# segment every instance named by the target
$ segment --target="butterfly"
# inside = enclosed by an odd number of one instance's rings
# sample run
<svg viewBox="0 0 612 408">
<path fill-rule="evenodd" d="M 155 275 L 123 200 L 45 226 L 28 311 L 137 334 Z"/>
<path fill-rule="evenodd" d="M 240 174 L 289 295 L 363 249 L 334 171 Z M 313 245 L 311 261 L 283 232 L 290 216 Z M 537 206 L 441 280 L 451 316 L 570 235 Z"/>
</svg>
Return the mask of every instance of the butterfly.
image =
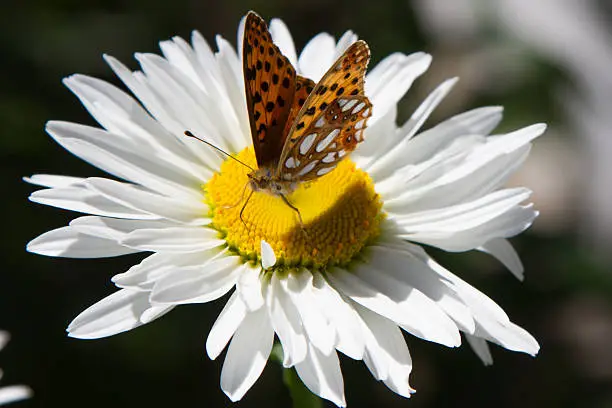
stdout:
<svg viewBox="0 0 612 408">
<path fill-rule="evenodd" d="M 363 139 L 363 134 L 372 111 L 372 104 L 364 93 L 364 77 L 370 57 L 369 46 L 363 41 L 358 41 L 349 46 L 316 84 L 311 80 L 296 74 L 295 68 L 274 43 L 265 21 L 252 10 L 246 17 L 242 53 L 242 57 L 247 107 L 252 139 L 258 168 L 248 174 L 251 192 L 241 211 L 241 216 L 253 192 L 263 192 L 280 197 L 295 211 L 302 222 L 300 212 L 287 198 L 301 183 L 311 181 L 332 171 Z"/>
</svg>

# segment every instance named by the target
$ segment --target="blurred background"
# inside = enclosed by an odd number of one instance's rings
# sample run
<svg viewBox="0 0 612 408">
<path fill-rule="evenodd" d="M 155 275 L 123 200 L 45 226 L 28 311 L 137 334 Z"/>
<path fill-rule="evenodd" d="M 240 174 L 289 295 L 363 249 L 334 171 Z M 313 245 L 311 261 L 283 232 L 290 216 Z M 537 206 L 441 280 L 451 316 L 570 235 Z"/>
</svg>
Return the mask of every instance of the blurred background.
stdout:
<svg viewBox="0 0 612 408">
<path fill-rule="evenodd" d="M 27 202 L 27 195 L 36 188 L 21 181 L 21 177 L 37 173 L 95 176 L 101 173 L 62 150 L 44 132 L 45 121 L 55 119 L 94 124 L 78 101 L 61 83 L 62 77 L 80 72 L 120 84 L 102 60 L 102 53 L 109 53 L 136 69 L 133 52 L 158 52 L 157 42 L 178 35 L 186 38 L 197 28 L 211 44 L 218 33 L 235 43 L 237 24 L 247 10 L 254 9 L 265 18 L 280 17 L 289 25 L 299 50 L 311 36 L 325 30 L 338 37 L 347 29 L 355 30 L 371 46 L 374 64 L 391 52 L 425 51 L 434 55 L 433 65 L 402 102 L 399 121 L 406 119 L 419 101 L 442 80 L 456 75 L 462 79 L 425 127 L 453 114 L 484 105 L 505 105 L 505 119 L 498 131 L 506 131 L 538 122 L 547 122 L 550 130 L 536 142 L 531 156 L 514 183 L 531 187 L 541 215 L 528 232 L 513 240 L 526 267 L 526 280 L 521 283 L 487 255 L 432 253 L 440 262 L 497 301 L 515 322 L 530 331 L 542 345 L 537 359 L 493 346 L 494 366 L 485 368 L 467 345 L 450 350 L 407 336 L 414 363 L 412 385 L 419 391 L 407 401 L 374 380 L 362 363 L 342 358 L 348 406 L 476 407 L 612 407 L 612 19 L 612 3 L 604 0 L 399 0 L 379 1 L 351 0 L 292 2 L 268 0 L 210 2 L 202 0 L 91 0 L 4 0 L 0 28 L 0 132 L 4 225 L 0 282 L 0 328 L 11 332 L 13 341 L 0 354 L 0 365 L 4 370 L 3 384 L 27 384 L 35 390 L 33 399 L 14 405 L 24 407 L 232 406 L 218 386 L 222 359 L 211 362 L 205 354 L 205 338 L 224 302 L 181 307 L 154 323 L 108 339 L 90 341 L 67 339 L 64 329 L 79 312 L 114 291 L 109 279 L 139 260 L 138 255 L 104 260 L 53 259 L 25 253 L 25 244 L 42 232 L 65 225 L 75 214 Z M 237 407 L 288 407 L 291 402 L 277 364 L 270 362 L 259 380 Z"/>
</svg>

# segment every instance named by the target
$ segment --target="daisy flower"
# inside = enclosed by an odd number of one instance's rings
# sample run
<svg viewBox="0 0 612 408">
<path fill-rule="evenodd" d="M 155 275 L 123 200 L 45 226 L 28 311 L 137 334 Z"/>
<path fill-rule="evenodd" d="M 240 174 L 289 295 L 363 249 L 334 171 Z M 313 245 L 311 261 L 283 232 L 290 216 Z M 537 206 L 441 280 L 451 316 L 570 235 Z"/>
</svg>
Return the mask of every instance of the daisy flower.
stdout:
<svg viewBox="0 0 612 408">
<path fill-rule="evenodd" d="M 53 257 L 98 258 L 143 252 L 147 255 L 140 263 L 111 278 L 119 290 L 83 311 L 67 328 L 71 337 L 90 339 L 114 335 L 151 322 L 179 305 L 210 302 L 231 292 L 205 343 L 208 355 L 215 360 L 227 346 L 220 386 L 232 401 L 240 400 L 263 372 L 276 336 L 282 346 L 284 367 L 293 367 L 305 385 L 314 393 L 340 406 L 346 406 L 338 352 L 364 362 L 375 378 L 403 397 L 415 392 L 408 383 L 413 363 L 401 331 L 449 347 L 459 347 L 462 335 L 486 364 L 493 362 L 487 342 L 535 356 L 540 346 L 528 332 L 513 323 L 495 302 L 432 259 L 421 244 L 456 252 L 475 250 L 492 254 L 521 280 L 524 268 L 507 238 L 524 231 L 536 217 L 527 188 L 503 188 L 508 179 L 527 157 L 532 141 L 544 131 L 545 125 L 534 125 L 504 134 L 491 134 L 502 118 L 501 107 L 485 107 L 462 113 L 424 131 L 421 126 L 457 81 L 451 78 L 435 89 L 404 124 L 396 124 L 396 105 L 417 78 L 427 70 L 432 58 L 424 53 L 392 54 L 373 67 L 365 77 L 365 93 L 373 107 L 362 143 L 329 174 L 299 185 L 288 198 L 301 217 L 279 197 L 256 191 L 245 206 L 249 167 L 256 168 L 240 54 L 227 40 L 217 36 L 216 51 L 195 31 L 190 44 L 178 37 L 160 43 L 163 55 L 135 54 L 142 70 L 133 72 L 111 56 L 103 57 L 132 94 L 102 80 L 73 74 L 64 81 L 102 128 L 57 121 L 47 123 L 47 132 L 68 151 L 115 177 L 109 178 L 33 174 L 26 181 L 44 188 L 31 194 L 30 201 L 86 214 L 29 242 L 28 251 Z M 298 55 L 288 28 L 276 18 L 268 25 L 273 40 L 299 74 L 316 82 L 358 37 L 350 30 L 337 40 L 325 32 L 314 36 Z M 230 159 L 200 141 L 184 136 L 186 129 L 234 156 Z M 238 44 L 242 44 L 244 19 L 238 30 Z"/>
<path fill-rule="evenodd" d="M 32 397 L 32 392 L 30 388 L 26 386 L 22 385 L 15 385 L 11 386 L 0 387 L 0 405 L 5 405 L 14 402 L 20 401 Z M 5 331 L 0 331 L 0 350 L 4 348 L 10 337 L 9 333 Z M 2 372 L 0 369 L 0 379 L 2 376 Z"/>
</svg>

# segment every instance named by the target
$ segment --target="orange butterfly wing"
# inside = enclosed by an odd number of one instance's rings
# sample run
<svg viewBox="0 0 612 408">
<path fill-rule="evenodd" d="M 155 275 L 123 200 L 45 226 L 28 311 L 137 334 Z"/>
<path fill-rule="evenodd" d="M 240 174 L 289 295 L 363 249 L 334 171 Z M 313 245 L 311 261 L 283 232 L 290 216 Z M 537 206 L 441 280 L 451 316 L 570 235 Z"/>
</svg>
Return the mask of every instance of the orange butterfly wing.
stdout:
<svg viewBox="0 0 612 408">
<path fill-rule="evenodd" d="M 295 94 L 288 118 L 285 126 L 284 135 L 285 140 L 290 131 L 293 123 L 309 95 L 313 90 L 316 84 L 310 79 L 298 75 L 296 78 L 295 90 Z"/>
<path fill-rule="evenodd" d="M 348 153 L 352 152 L 363 139 L 363 132 L 367 125 L 367 119 L 372 115 L 372 104 L 364 94 L 364 77 L 370 57 L 369 49 L 365 41 L 358 41 L 349 47 L 327 72 L 309 95 L 292 124 L 278 164 L 277 173 L 285 181 L 309 181 L 330 172 Z"/>
<path fill-rule="evenodd" d="M 264 20 L 251 10 L 246 16 L 243 44 L 243 67 L 247 105 L 253 143 L 258 167 L 275 165 L 282 151 L 285 140 L 285 128 L 290 111 L 293 105 L 296 85 L 296 75 L 295 70 L 289 61 L 272 41 L 270 33 Z"/>
</svg>

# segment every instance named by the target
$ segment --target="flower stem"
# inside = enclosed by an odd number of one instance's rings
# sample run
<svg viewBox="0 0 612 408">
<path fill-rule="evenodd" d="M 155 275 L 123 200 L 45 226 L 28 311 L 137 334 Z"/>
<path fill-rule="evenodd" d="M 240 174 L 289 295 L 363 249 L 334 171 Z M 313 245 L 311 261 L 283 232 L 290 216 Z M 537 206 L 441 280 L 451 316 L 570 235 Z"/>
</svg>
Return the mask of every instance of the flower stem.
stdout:
<svg viewBox="0 0 612 408">
<path fill-rule="evenodd" d="M 297 374 L 294 368 L 283 368 L 283 381 L 289 390 L 293 403 L 293 408 L 322 408 L 322 400 L 308 389 L 303 383 Z M 277 342 L 272 349 L 272 358 L 278 363 L 282 364 L 283 356 L 282 347 Z"/>
<path fill-rule="evenodd" d="M 322 408 L 322 400 L 306 388 L 293 368 L 285 368 L 283 371 L 283 380 L 285 384 L 289 389 L 293 402 L 293 408 Z"/>
</svg>

